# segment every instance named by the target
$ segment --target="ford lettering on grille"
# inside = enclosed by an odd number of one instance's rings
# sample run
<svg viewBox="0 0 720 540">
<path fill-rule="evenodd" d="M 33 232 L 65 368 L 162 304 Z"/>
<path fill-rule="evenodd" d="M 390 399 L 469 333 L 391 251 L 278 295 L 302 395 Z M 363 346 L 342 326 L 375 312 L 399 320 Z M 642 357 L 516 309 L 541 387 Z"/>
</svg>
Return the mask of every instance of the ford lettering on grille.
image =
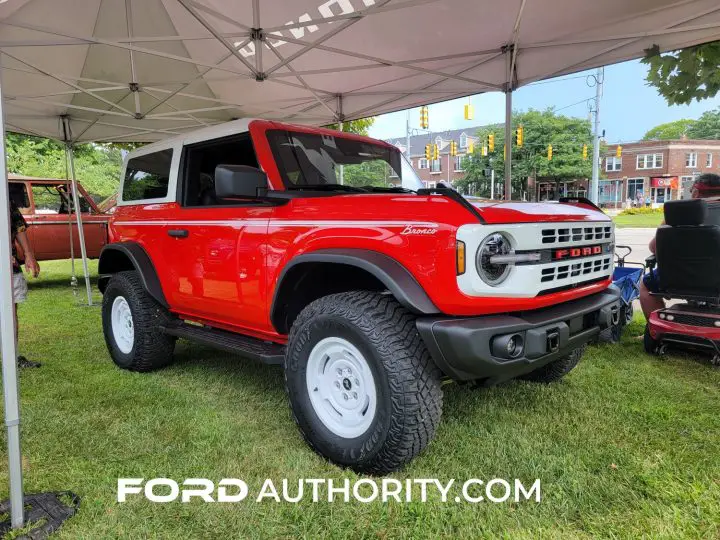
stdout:
<svg viewBox="0 0 720 540">
<path fill-rule="evenodd" d="M 553 251 L 553 260 L 560 260 L 573 259 L 597 255 L 601 255 L 603 253 L 603 249 L 601 245 L 596 245 L 592 246 L 586 246 L 574 248 L 569 248 L 557 249 Z"/>
</svg>

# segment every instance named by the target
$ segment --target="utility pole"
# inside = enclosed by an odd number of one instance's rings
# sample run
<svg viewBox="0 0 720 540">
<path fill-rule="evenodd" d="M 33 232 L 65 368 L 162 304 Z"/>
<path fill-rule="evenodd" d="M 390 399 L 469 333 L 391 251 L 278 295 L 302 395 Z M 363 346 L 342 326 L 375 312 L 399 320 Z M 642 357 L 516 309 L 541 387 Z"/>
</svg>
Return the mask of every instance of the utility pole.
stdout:
<svg viewBox="0 0 720 540">
<path fill-rule="evenodd" d="M 495 172 L 493 167 L 492 169 L 492 163 L 491 165 L 491 188 L 490 199 L 494 199 L 495 177 Z"/>
<path fill-rule="evenodd" d="M 407 110 L 406 133 L 406 156 L 410 161 L 410 142 L 411 134 L 410 123 L 410 119 L 411 109 Z"/>
<path fill-rule="evenodd" d="M 599 173 L 600 151 L 599 129 L 600 123 L 599 117 L 600 101 L 602 94 L 602 90 L 604 75 L 604 68 L 598 68 L 596 72 L 595 79 L 596 92 L 594 114 L 593 154 L 592 171 L 592 176 L 590 194 L 591 201 L 595 204 L 598 204 L 599 194 Z"/>
</svg>

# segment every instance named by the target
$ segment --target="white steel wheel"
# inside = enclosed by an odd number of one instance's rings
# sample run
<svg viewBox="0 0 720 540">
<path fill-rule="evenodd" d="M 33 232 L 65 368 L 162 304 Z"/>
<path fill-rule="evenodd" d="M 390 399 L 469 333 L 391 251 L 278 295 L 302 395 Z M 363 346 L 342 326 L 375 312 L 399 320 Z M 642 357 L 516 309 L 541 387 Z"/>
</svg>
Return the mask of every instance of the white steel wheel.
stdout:
<svg viewBox="0 0 720 540">
<path fill-rule="evenodd" d="M 134 343 L 134 324 L 131 309 L 126 299 L 122 296 L 117 296 L 114 300 L 111 309 L 111 324 L 113 336 L 116 344 L 122 353 L 129 354 L 132 350 Z"/>
<path fill-rule="evenodd" d="M 339 337 L 328 337 L 318 342 L 310 352 L 307 364 L 306 375 L 307 388 L 313 409 L 324 426 L 337 436 L 345 438 L 356 438 L 365 433 L 373 422 L 377 408 L 377 390 L 370 366 L 361 352 L 351 342 Z"/>
</svg>

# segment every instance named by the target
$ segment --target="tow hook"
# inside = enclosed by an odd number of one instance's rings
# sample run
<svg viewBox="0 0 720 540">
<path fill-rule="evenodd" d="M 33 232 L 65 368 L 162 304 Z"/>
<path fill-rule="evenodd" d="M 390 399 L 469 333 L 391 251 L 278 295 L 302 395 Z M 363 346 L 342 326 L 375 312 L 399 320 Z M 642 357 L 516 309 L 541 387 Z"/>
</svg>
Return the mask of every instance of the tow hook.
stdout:
<svg viewBox="0 0 720 540">
<path fill-rule="evenodd" d="M 556 328 L 555 330 L 548 331 L 547 336 L 547 346 L 548 352 L 555 352 L 559 350 L 560 346 L 560 336 L 559 332 Z"/>
</svg>

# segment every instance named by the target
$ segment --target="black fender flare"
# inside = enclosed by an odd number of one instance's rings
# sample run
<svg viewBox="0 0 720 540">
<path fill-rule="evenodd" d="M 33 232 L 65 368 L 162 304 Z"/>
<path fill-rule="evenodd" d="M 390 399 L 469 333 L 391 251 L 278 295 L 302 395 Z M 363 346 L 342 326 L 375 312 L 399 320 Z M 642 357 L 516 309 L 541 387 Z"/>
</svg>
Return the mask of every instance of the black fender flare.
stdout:
<svg viewBox="0 0 720 540">
<path fill-rule="evenodd" d="M 420 315 L 439 314 L 440 310 L 436 307 L 423 288 L 406 268 L 392 257 L 376 251 L 361 249 L 352 249 L 323 249 L 300 255 L 294 258 L 283 268 L 277 281 L 271 307 L 271 322 L 277 329 L 281 322 L 278 318 L 279 295 L 286 277 L 293 268 L 304 263 L 330 263 L 347 265 L 356 267 L 366 271 L 379 280 L 401 304 L 413 313 Z"/>
<path fill-rule="evenodd" d="M 103 292 L 111 275 L 116 272 L 130 269 L 125 265 L 118 265 L 118 260 L 129 260 L 134 270 L 138 272 L 143 286 L 149 295 L 165 308 L 169 307 L 163 292 L 158 276 L 151 259 L 144 248 L 136 242 L 127 241 L 123 242 L 111 243 L 104 246 L 100 254 L 98 267 L 99 281 L 99 289 Z"/>
</svg>

